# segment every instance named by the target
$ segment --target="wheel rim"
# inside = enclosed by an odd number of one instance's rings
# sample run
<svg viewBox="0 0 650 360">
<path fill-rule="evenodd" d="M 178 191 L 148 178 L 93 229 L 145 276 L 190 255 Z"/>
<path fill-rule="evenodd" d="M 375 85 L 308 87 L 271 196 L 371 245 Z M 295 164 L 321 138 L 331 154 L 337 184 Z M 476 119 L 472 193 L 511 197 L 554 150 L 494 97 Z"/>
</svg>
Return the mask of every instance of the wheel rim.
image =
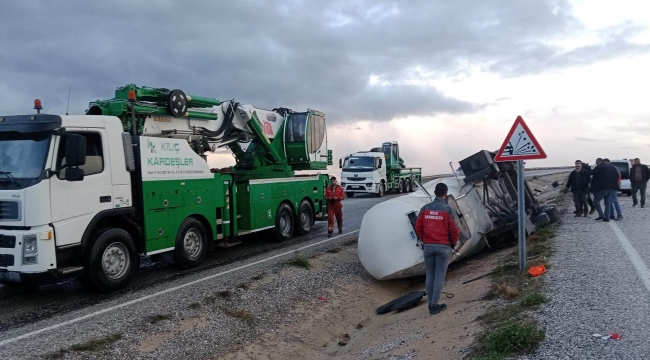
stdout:
<svg viewBox="0 0 650 360">
<path fill-rule="evenodd" d="M 307 209 L 305 209 L 301 214 L 300 218 L 301 226 L 304 230 L 308 230 L 310 229 L 311 221 L 311 217 Z"/>
<path fill-rule="evenodd" d="M 279 220 L 280 230 L 283 236 L 288 236 L 290 232 L 291 222 L 290 216 L 287 212 L 283 212 L 281 215 Z"/>
<path fill-rule="evenodd" d="M 116 242 L 109 245 L 104 251 L 102 258 L 102 268 L 105 275 L 112 280 L 119 279 L 125 275 L 130 267 L 130 261 L 129 252 L 125 244 L 118 242 Z"/>
<path fill-rule="evenodd" d="M 184 251 L 186 255 L 190 260 L 194 260 L 198 258 L 202 252 L 203 244 L 201 233 L 196 228 L 192 228 L 185 233 L 183 244 L 184 244 Z"/>
</svg>

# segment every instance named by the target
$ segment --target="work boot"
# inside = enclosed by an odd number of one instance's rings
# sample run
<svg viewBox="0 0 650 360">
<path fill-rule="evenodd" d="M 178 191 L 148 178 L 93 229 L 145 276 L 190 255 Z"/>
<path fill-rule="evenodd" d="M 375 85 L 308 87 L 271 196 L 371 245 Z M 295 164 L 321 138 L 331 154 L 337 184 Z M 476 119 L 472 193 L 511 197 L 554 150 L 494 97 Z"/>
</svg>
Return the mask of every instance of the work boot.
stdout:
<svg viewBox="0 0 650 360">
<path fill-rule="evenodd" d="M 637 204 L 637 202 L 633 202 L 633 206 L 634 208 Z"/>
<path fill-rule="evenodd" d="M 588 217 L 588 212 L 584 212 L 583 216 L 586 217 Z"/>
<path fill-rule="evenodd" d="M 618 215 L 616 219 L 614 220 L 619 221 L 623 219 L 623 216 L 622 215 Z"/>
<path fill-rule="evenodd" d="M 446 309 L 446 304 L 439 304 L 437 305 L 432 306 L 434 307 L 429 307 L 429 311 L 430 315 L 434 315 Z"/>
<path fill-rule="evenodd" d="M 597 221 L 604 220 L 604 218 L 600 216 L 599 216 L 594 220 Z"/>
<path fill-rule="evenodd" d="M 339 228 L 338 230 L 338 234 L 342 234 L 342 228 Z"/>
<path fill-rule="evenodd" d="M 594 214 L 596 212 L 595 208 L 591 208 L 591 211 L 590 209 L 589 214 Z"/>
<path fill-rule="evenodd" d="M 333 231 L 328 231 L 328 237 L 331 237 L 333 233 Z"/>
<path fill-rule="evenodd" d="M 643 208 L 644 208 L 644 204 L 641 204 L 640 207 Z"/>
<path fill-rule="evenodd" d="M 576 212 L 573 213 L 577 214 L 573 217 L 582 217 L 582 215 Z"/>
</svg>

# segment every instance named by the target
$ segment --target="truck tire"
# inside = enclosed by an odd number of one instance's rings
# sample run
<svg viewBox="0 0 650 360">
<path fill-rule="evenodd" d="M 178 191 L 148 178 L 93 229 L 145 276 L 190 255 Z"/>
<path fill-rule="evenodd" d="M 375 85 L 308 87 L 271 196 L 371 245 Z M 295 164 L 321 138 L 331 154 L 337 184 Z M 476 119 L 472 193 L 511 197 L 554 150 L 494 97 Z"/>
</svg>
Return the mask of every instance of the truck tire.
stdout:
<svg viewBox="0 0 650 360">
<path fill-rule="evenodd" d="M 346 192 L 345 194 L 347 198 L 353 198 L 355 193 L 351 192 Z"/>
<path fill-rule="evenodd" d="M 403 191 L 403 184 L 402 180 L 399 180 L 397 186 L 397 193 L 400 193 L 400 195 Z"/>
<path fill-rule="evenodd" d="M 408 188 L 407 192 L 412 193 L 414 191 L 413 188 L 413 183 L 411 179 L 410 178 L 407 182 L 408 186 Z"/>
<path fill-rule="evenodd" d="M 181 224 L 178 232 L 176 238 L 174 253 L 174 263 L 177 268 L 184 270 L 194 268 L 201 264 L 206 259 L 208 248 L 208 240 L 205 228 L 200 221 L 188 216 Z"/>
<path fill-rule="evenodd" d="M 295 222 L 295 234 L 303 236 L 309 234 L 311 230 L 314 223 L 313 208 L 308 200 L 303 200 L 300 204 L 297 216 Z"/>
<path fill-rule="evenodd" d="M 290 239 L 293 233 L 294 229 L 295 221 L 295 217 L 291 208 L 287 203 L 281 203 L 276 212 L 275 220 L 275 224 L 274 228 L 270 230 L 271 240 L 275 242 L 282 242 Z"/>
<path fill-rule="evenodd" d="M 94 233 L 89 243 L 87 252 L 84 259 L 84 273 L 81 279 L 84 284 L 102 292 L 110 292 L 123 288 L 130 282 L 133 273 L 133 269 L 138 263 L 133 239 L 131 235 L 124 230 L 116 228 L 104 228 Z"/>
<path fill-rule="evenodd" d="M 385 194 L 385 184 L 381 183 L 378 187 L 379 188 L 377 193 L 376 194 L 377 197 L 383 197 Z"/>
</svg>

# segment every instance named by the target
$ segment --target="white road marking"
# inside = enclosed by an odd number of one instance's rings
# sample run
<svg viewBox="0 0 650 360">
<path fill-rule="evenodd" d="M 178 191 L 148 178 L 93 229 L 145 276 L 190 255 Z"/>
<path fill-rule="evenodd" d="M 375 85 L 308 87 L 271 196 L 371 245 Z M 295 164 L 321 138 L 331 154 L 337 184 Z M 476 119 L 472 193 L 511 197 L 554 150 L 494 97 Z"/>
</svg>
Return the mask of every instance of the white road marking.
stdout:
<svg viewBox="0 0 650 360">
<path fill-rule="evenodd" d="M 106 313 L 144 301 L 164 294 L 179 290 L 186 287 L 240 270 L 259 264 L 309 248 L 352 234 L 359 232 L 359 229 L 351 232 L 324 240 L 273 256 L 251 263 L 205 277 L 174 287 L 135 299 L 122 304 L 117 305 L 104 309 L 76 318 L 53 325 L 34 331 L 15 337 L 0 341 L 0 347 L 36 335 L 68 325 L 76 323 Z"/>
<path fill-rule="evenodd" d="M 638 253 L 632 245 L 628 239 L 623 233 L 616 223 L 610 221 L 610 227 L 611 227 L 622 246 L 636 270 L 640 278 L 644 284 L 647 290 L 650 292 L 650 271 Z"/>
</svg>

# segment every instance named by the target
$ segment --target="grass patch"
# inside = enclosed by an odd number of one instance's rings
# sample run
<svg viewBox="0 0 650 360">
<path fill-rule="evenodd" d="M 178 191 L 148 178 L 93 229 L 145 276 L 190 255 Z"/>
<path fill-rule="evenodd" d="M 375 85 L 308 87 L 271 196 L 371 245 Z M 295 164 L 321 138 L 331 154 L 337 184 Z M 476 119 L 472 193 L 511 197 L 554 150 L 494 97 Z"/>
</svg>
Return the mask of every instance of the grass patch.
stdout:
<svg viewBox="0 0 650 360">
<path fill-rule="evenodd" d="M 226 315 L 233 318 L 239 319 L 250 325 L 250 324 L 254 323 L 254 316 L 249 311 L 243 310 L 232 309 L 226 308 L 222 308 L 221 311 Z"/>
<path fill-rule="evenodd" d="M 334 248 L 326 250 L 327 253 L 334 254 L 339 253 L 341 250 L 341 248 L 337 248 L 339 247 L 335 248 Z"/>
<path fill-rule="evenodd" d="M 290 266 L 301 267 L 299 268 L 310 269 L 311 265 L 309 261 L 306 257 L 295 254 L 294 257 L 284 262 L 285 265 Z"/>
<path fill-rule="evenodd" d="M 245 290 L 249 290 L 251 285 L 247 283 L 244 283 L 237 285 L 237 289 L 238 288 Z"/>
<path fill-rule="evenodd" d="M 486 330 L 483 335 L 478 337 L 470 359 L 481 360 L 505 359 L 517 354 L 523 354 L 534 350 L 545 339 L 545 331 L 541 329 L 533 318 L 528 315 L 530 311 L 549 301 L 548 297 L 542 292 L 541 285 L 542 277 L 531 277 L 527 271 L 519 272 L 518 249 L 514 248 L 510 254 L 496 266 L 492 278 L 492 290 L 486 298 L 491 299 L 500 298 L 508 302 L 503 306 L 496 306 L 479 318 Z M 552 247 L 549 241 L 557 235 L 551 226 L 539 230 L 527 238 L 527 256 L 526 269 L 543 264 L 548 270 L 551 266 L 548 259 L 552 252 Z"/>
<path fill-rule="evenodd" d="M 118 341 L 122 338 L 122 333 L 116 333 L 103 338 L 97 339 L 93 339 L 79 344 L 71 345 L 70 350 L 77 352 L 98 351 L 103 349 Z"/>
<path fill-rule="evenodd" d="M 216 301 L 216 297 L 211 295 L 209 296 L 204 297 L 203 302 L 206 304 L 214 304 Z"/>
<path fill-rule="evenodd" d="M 171 315 L 167 315 L 167 314 L 164 315 L 158 314 L 154 315 L 152 315 L 148 317 L 149 321 L 151 324 L 155 324 L 161 321 L 167 320 L 171 319 Z"/>
<path fill-rule="evenodd" d="M 195 310 L 200 308 L 202 306 L 197 302 L 193 302 L 195 303 L 191 303 L 188 307 L 190 309 Z"/>
<path fill-rule="evenodd" d="M 527 294 L 521 299 L 520 304 L 523 307 L 531 308 L 545 303 L 549 301 L 548 297 L 544 294 L 540 292 L 532 292 Z"/>
<path fill-rule="evenodd" d="M 485 342 L 489 355 L 496 357 L 497 356 L 507 357 L 513 354 L 520 354 L 533 349 L 537 346 L 544 340 L 545 336 L 544 332 L 535 325 L 520 321 L 507 321 L 496 328 L 490 335 L 486 336 Z"/>
</svg>

